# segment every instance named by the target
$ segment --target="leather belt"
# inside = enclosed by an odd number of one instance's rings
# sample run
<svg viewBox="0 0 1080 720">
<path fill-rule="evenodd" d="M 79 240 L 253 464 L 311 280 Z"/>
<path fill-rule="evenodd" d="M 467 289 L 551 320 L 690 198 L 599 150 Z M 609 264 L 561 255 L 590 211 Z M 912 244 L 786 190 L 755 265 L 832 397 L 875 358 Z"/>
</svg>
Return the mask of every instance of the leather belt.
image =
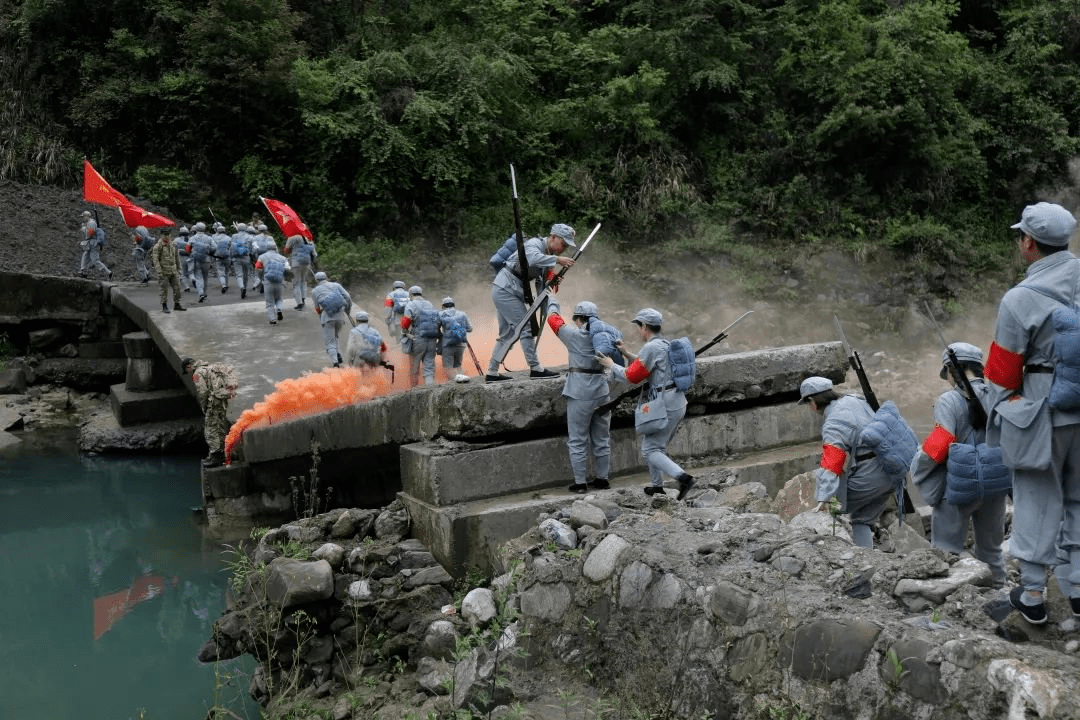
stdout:
<svg viewBox="0 0 1080 720">
<path fill-rule="evenodd" d="M 855 455 L 855 460 L 858 462 L 866 461 L 872 459 L 876 457 L 876 453 L 872 452 L 868 452 L 860 455 Z"/>
<path fill-rule="evenodd" d="M 1025 365 L 1024 368 L 1025 373 L 1053 373 L 1055 368 L 1046 366 L 1034 365 Z"/>
<path fill-rule="evenodd" d="M 671 389 L 675 389 L 676 387 L 675 383 L 673 382 L 664 386 L 656 388 L 655 389 L 656 392 L 663 392 Z"/>
<path fill-rule="evenodd" d="M 594 374 L 603 374 L 605 369 L 596 369 L 584 368 L 571 367 L 567 370 L 571 373 Z"/>
</svg>

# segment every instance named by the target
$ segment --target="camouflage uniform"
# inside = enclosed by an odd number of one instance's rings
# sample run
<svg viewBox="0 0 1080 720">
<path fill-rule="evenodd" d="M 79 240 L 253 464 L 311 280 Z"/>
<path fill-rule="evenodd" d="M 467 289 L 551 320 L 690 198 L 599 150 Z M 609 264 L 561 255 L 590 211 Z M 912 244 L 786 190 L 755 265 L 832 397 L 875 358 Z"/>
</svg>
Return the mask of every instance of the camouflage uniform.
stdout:
<svg viewBox="0 0 1080 720">
<path fill-rule="evenodd" d="M 227 417 L 227 407 L 229 399 L 235 396 L 236 388 L 235 373 L 231 366 L 221 363 L 212 364 L 197 360 L 191 368 L 192 378 L 200 406 L 204 413 L 204 437 L 210 452 L 203 464 L 207 466 L 220 465 L 224 460 L 224 443 L 230 427 Z"/>
<path fill-rule="evenodd" d="M 168 313 L 168 289 L 172 288 L 174 305 L 177 309 L 181 309 L 179 298 L 180 289 L 179 278 L 181 263 L 177 248 L 173 243 L 170 235 L 167 231 L 163 231 L 162 235 L 151 249 L 150 254 L 153 267 L 158 276 L 160 291 L 160 299 L 164 311 Z"/>
</svg>

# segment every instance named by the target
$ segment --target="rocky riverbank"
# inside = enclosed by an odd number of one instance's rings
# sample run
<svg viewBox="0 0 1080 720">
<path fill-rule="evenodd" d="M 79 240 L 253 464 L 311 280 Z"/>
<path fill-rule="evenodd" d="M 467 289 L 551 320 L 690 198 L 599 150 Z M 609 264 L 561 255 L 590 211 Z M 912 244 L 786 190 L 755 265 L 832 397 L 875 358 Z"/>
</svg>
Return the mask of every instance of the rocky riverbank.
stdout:
<svg viewBox="0 0 1080 720">
<path fill-rule="evenodd" d="M 990 587 L 990 569 L 976 560 L 933 551 L 917 531 L 894 523 L 874 551 L 853 547 L 844 520 L 806 511 L 812 476 L 797 476 L 773 499 L 759 485 L 729 485 L 725 477 L 704 475 L 689 505 L 624 489 L 603 491 L 571 501 L 501 551 L 504 575 L 456 583 L 409 532 L 408 518 L 400 504 L 377 510 L 337 510 L 270 530 L 236 557 L 236 602 L 219 621 L 200 658 L 205 661 L 248 653 L 262 660 L 250 690 L 276 717 L 395 718 L 469 717 L 842 718 L 1079 718 L 1080 636 L 1067 601 L 1051 588 L 1049 625 L 1033 628 L 1010 612 L 1003 590 Z"/>
</svg>

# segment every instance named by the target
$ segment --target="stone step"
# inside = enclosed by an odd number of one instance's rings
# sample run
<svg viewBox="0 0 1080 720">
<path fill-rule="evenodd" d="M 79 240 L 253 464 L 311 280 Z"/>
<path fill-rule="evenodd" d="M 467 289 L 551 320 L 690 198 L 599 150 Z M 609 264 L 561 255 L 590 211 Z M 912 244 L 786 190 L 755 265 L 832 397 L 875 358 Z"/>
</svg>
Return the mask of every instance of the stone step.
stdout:
<svg viewBox="0 0 1080 720">
<path fill-rule="evenodd" d="M 470 568 L 493 569 L 494 548 L 535 528 L 540 513 L 551 513 L 581 497 L 568 493 L 564 484 L 546 489 L 504 494 L 499 497 L 439 506 L 402 491 L 399 496 L 409 511 L 414 536 L 421 540 L 443 566 L 455 576 L 462 577 Z M 720 464 L 693 468 L 692 473 L 700 475 L 718 473 L 736 476 L 739 483 L 768 481 L 766 487 L 782 486 L 791 477 L 816 467 L 820 454 L 820 443 L 815 442 L 779 449 L 748 453 Z M 612 478 L 610 490 L 589 491 L 601 497 L 621 491 L 640 493 L 650 481 L 647 471 Z M 667 493 L 674 498 L 675 492 L 672 486 Z"/>
<path fill-rule="evenodd" d="M 404 492 L 434 506 L 444 506 L 507 494 L 568 484 L 574 482 L 564 435 L 513 443 L 474 443 L 446 441 L 425 441 L 400 447 L 401 481 Z M 818 436 L 820 426 L 818 416 L 787 403 L 712 415 L 685 418 L 669 445 L 669 455 L 677 460 L 697 457 L 726 456 L 811 442 Z M 611 475 L 644 470 L 644 462 L 640 455 L 640 437 L 631 427 L 611 430 Z M 763 482 L 773 493 L 797 471 L 778 478 L 771 478 L 766 471 L 759 472 Z"/>
<path fill-rule="evenodd" d="M 408 444 L 436 438 L 472 441 L 524 436 L 530 433 L 557 437 L 565 432 L 565 400 L 562 396 L 563 377 L 549 380 L 528 380 L 493 383 L 452 383 L 418 388 L 321 413 L 245 430 L 242 441 L 245 462 L 262 463 L 309 453 L 310 438 L 316 437 L 325 450 Z M 795 401 L 801 380 L 808 375 L 823 375 L 838 383 L 845 379 L 847 365 L 840 342 L 827 342 L 698 358 L 698 380 L 687 396 L 692 406 L 723 414 L 723 406 L 739 407 L 751 402 L 764 404 Z M 620 420 L 630 415 L 629 399 L 615 415 Z M 628 386 L 615 386 L 616 395 Z"/>
<path fill-rule="evenodd" d="M 141 392 L 132 392 L 122 383 L 110 387 L 110 403 L 115 418 L 122 427 L 166 420 L 202 416 L 197 401 L 183 387 L 179 388 Z"/>
</svg>

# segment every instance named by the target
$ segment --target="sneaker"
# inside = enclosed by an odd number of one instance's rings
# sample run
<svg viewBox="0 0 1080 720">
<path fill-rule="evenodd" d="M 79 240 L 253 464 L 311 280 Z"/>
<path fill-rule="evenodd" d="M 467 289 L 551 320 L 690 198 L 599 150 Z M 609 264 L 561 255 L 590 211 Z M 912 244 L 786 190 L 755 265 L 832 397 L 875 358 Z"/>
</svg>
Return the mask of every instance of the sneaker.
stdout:
<svg viewBox="0 0 1080 720">
<path fill-rule="evenodd" d="M 182 306 L 179 302 L 175 302 L 177 303 L 174 303 L 173 309 L 179 311 L 186 311 L 186 308 Z"/>
<path fill-rule="evenodd" d="M 283 320 L 283 315 L 281 311 L 279 309 L 277 312 L 277 320 Z"/>
<path fill-rule="evenodd" d="M 695 482 L 694 478 L 690 474 L 684 473 L 678 477 L 678 484 L 679 490 L 677 498 L 679 501 L 683 500 L 690 489 L 694 486 Z"/>
<path fill-rule="evenodd" d="M 645 494 L 652 496 L 657 494 L 666 495 L 665 487 L 659 486 L 647 486 L 644 490 Z"/>
<path fill-rule="evenodd" d="M 1046 607 L 1044 601 L 1035 605 L 1027 605 L 1022 602 L 1023 587 L 1014 587 L 1009 594 L 1009 601 L 1013 608 L 1019 611 L 1024 620 L 1033 625 L 1041 625 L 1047 623 L 1047 618 Z"/>
<path fill-rule="evenodd" d="M 530 371 L 530 378 L 552 378 L 559 377 L 561 374 L 545 369 L 535 370 Z"/>
<path fill-rule="evenodd" d="M 588 491 L 588 487 L 587 483 L 574 483 L 569 486 L 568 491 L 572 493 L 579 494 L 584 494 Z"/>
<path fill-rule="evenodd" d="M 191 288 L 185 287 L 184 289 L 183 287 L 183 292 L 188 293 L 192 291 Z"/>
<path fill-rule="evenodd" d="M 242 299 L 246 298 L 247 290 L 246 288 L 242 288 L 240 294 L 241 299 Z"/>
<path fill-rule="evenodd" d="M 498 381 L 511 380 L 512 378 L 508 376 L 500 374 L 490 375 L 492 374 L 485 374 L 485 382 L 494 382 Z"/>
<path fill-rule="evenodd" d="M 294 309 L 299 311 L 304 309 L 305 305 L 305 303 L 301 302 L 301 303 L 295 306 L 294 305 Z"/>
<path fill-rule="evenodd" d="M 1072 610 L 1074 617 L 1080 618 L 1080 597 L 1071 597 L 1070 602 Z"/>
<path fill-rule="evenodd" d="M 593 480 L 592 484 L 595 489 L 609 489 L 610 485 L 609 480 L 605 478 L 597 478 Z"/>
</svg>

